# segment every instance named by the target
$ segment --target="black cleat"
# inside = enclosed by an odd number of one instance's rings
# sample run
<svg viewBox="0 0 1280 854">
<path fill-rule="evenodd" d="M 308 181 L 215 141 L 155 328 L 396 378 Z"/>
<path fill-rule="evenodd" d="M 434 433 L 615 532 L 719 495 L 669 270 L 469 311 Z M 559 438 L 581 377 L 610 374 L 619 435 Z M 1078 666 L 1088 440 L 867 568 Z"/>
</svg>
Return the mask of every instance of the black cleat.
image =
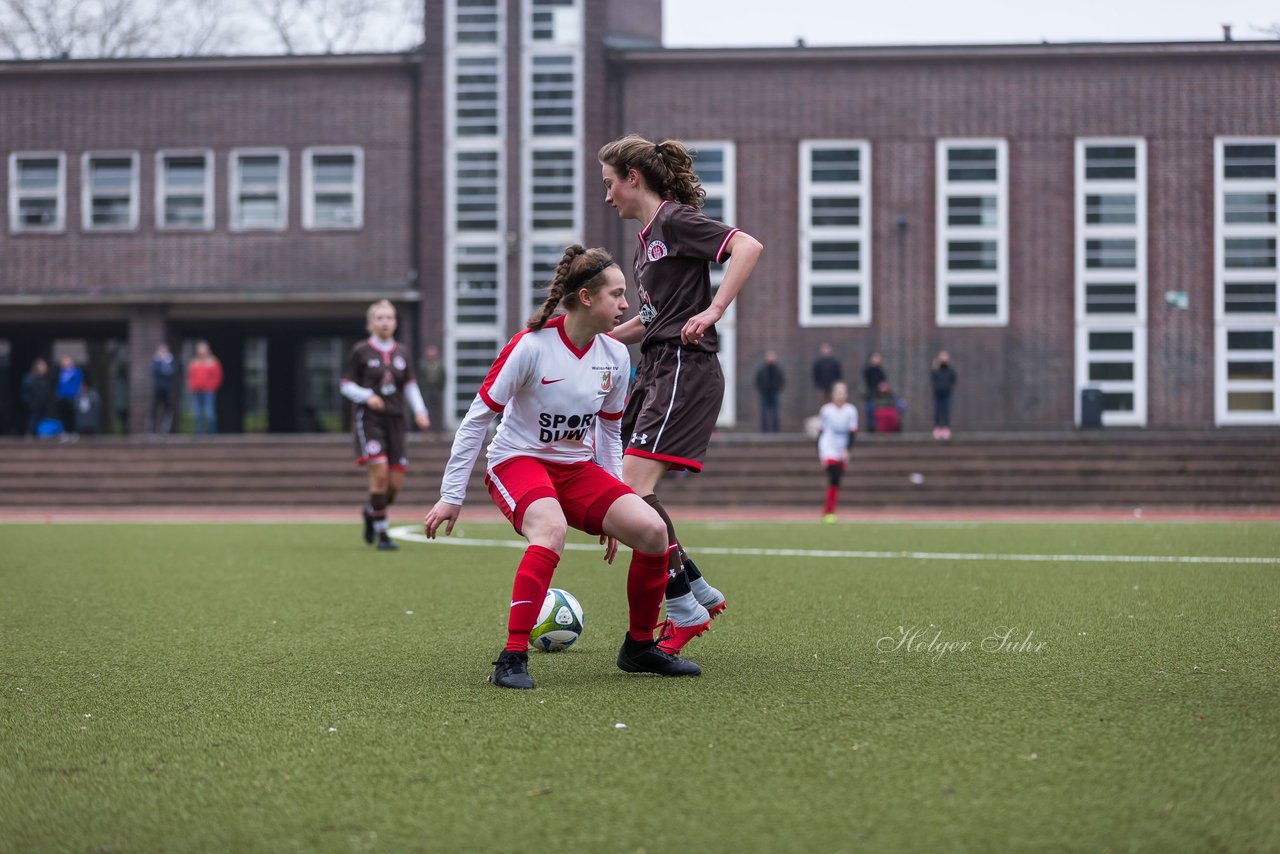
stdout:
<svg viewBox="0 0 1280 854">
<path fill-rule="evenodd" d="M 378 538 L 377 549 L 382 550 L 398 550 L 398 546 L 389 536 L 386 532 L 382 532 Z"/>
<path fill-rule="evenodd" d="M 697 664 L 662 651 L 654 641 L 642 642 L 636 641 L 627 635 L 617 657 L 617 666 L 624 671 L 635 673 L 652 673 L 665 676 L 699 676 L 702 668 Z"/>
<path fill-rule="evenodd" d="M 375 539 L 375 534 L 374 521 L 371 509 L 366 505 L 362 510 L 362 516 L 364 525 L 363 532 L 364 539 L 367 544 L 372 545 Z"/>
<path fill-rule="evenodd" d="M 528 655 L 524 652 L 517 652 L 504 650 L 494 663 L 495 669 L 489 680 L 495 686 L 514 689 L 532 689 L 536 686 L 527 671 Z"/>
</svg>

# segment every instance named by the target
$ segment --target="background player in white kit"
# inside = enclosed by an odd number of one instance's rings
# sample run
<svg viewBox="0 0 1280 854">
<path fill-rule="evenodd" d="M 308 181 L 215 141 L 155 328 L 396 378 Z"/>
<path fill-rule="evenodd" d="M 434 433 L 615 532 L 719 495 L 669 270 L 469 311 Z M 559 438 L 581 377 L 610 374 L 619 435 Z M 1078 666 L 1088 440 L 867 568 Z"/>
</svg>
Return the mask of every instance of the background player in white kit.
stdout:
<svg viewBox="0 0 1280 854">
<path fill-rule="evenodd" d="M 427 537 L 433 539 L 442 522 L 450 535 L 462 508 L 467 482 L 492 419 L 500 412 L 504 418 L 488 449 L 486 483 L 492 500 L 529 544 L 519 564 L 513 584 L 506 645 L 496 661 L 491 683 L 506 688 L 534 688 L 527 669 L 527 641 L 561 555 L 568 525 L 601 537 L 607 561 L 613 562 L 618 540 L 634 549 L 627 580 L 629 628 L 616 662 L 622 670 L 673 676 L 700 674 L 699 666 L 658 649 L 653 637 L 666 585 L 669 541 L 663 518 L 621 481 L 622 450 L 620 428 L 631 364 L 626 346 L 608 335 L 626 312 L 625 278 L 606 250 L 569 246 L 558 265 L 544 305 L 498 355 L 457 432 L 443 480 L 440 499 L 423 520 Z M 551 317 L 562 304 L 566 313 Z"/>
<path fill-rule="evenodd" d="M 836 521 L 835 513 L 842 476 L 847 466 L 859 425 L 857 408 L 848 402 L 848 388 L 842 381 L 832 385 L 832 400 L 821 407 L 819 414 L 820 430 L 818 440 L 818 451 L 821 462 L 828 475 L 828 484 L 823 507 L 823 522 L 830 524 Z"/>
</svg>

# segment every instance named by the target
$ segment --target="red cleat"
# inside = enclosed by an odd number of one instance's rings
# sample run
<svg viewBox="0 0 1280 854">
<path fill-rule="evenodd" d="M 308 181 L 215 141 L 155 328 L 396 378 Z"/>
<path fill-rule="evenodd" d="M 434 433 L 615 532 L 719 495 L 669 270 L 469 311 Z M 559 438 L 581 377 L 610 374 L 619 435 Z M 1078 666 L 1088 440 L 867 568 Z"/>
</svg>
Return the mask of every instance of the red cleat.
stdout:
<svg viewBox="0 0 1280 854">
<path fill-rule="evenodd" d="M 727 605 L 727 599 L 722 598 L 719 603 L 711 606 L 706 606 L 710 617 L 714 619 L 726 609 Z"/>
<path fill-rule="evenodd" d="M 671 655 L 677 655 L 688 642 L 704 633 L 710 625 L 710 621 L 690 626 L 676 626 L 669 618 L 659 628 L 657 645 L 660 650 Z"/>
</svg>

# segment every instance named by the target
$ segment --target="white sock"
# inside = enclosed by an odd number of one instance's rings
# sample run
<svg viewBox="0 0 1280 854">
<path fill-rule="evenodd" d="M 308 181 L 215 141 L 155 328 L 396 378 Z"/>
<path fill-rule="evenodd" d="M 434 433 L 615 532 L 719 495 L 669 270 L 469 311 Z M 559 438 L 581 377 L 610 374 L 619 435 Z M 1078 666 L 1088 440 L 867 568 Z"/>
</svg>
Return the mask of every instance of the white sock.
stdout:
<svg viewBox="0 0 1280 854">
<path fill-rule="evenodd" d="M 703 624 L 711 619 L 707 610 L 697 601 L 691 592 L 678 597 L 666 599 L 667 617 L 677 626 L 684 627 Z"/>
<path fill-rule="evenodd" d="M 691 590 L 699 604 L 708 607 L 717 605 L 725 599 L 724 595 L 717 589 L 709 585 L 702 577 L 690 581 Z"/>
</svg>

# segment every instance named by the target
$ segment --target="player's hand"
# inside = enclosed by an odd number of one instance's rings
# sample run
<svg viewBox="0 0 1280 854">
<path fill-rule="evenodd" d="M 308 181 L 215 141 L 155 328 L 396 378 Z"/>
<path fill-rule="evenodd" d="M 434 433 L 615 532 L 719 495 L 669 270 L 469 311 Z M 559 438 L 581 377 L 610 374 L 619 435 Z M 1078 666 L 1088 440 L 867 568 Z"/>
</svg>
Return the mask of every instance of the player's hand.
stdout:
<svg viewBox="0 0 1280 854">
<path fill-rule="evenodd" d="M 607 563 L 612 564 L 616 556 L 618 548 L 618 540 L 605 534 L 600 535 L 600 544 L 605 546 L 605 553 L 603 558 Z"/>
<path fill-rule="evenodd" d="M 371 409 L 380 412 L 385 410 L 385 403 L 381 397 L 375 394 L 373 395 L 365 401 L 365 405 Z"/>
<path fill-rule="evenodd" d="M 840 457 L 841 461 L 847 464 L 850 460 L 850 452 L 846 449 L 841 452 Z"/>
<path fill-rule="evenodd" d="M 424 413 L 415 414 L 415 423 L 420 430 L 424 431 L 428 429 L 430 424 L 430 420 L 428 415 Z"/>
<path fill-rule="evenodd" d="M 707 329 L 714 325 L 721 317 L 721 312 L 714 307 L 710 307 L 689 319 L 681 330 L 681 341 L 685 344 L 695 344 L 701 341 Z"/>
<path fill-rule="evenodd" d="M 445 535 L 451 535 L 455 524 L 460 514 L 461 506 L 447 502 L 442 499 L 428 512 L 424 520 L 424 531 L 427 539 L 435 539 L 437 530 L 442 523 L 447 522 Z"/>
</svg>

